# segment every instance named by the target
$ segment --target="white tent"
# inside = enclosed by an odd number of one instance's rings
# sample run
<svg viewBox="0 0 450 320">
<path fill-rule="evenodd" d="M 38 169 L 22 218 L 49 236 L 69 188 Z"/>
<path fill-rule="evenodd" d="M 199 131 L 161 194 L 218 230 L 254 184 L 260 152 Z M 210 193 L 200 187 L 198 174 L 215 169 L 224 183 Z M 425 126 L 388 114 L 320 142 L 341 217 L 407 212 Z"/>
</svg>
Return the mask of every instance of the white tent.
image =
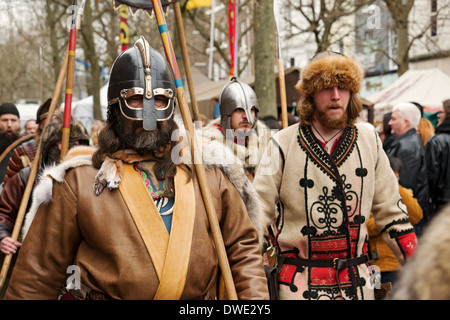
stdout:
<svg viewBox="0 0 450 320">
<path fill-rule="evenodd" d="M 80 100 L 73 103 L 71 112 L 72 116 L 82 123 L 90 133 L 91 125 L 94 120 L 93 109 L 93 95 L 88 97 Z M 100 101 L 103 119 L 106 119 L 107 105 L 107 92 L 108 86 L 106 85 L 100 89 Z"/>
<path fill-rule="evenodd" d="M 36 119 L 36 115 L 37 111 L 38 110 L 40 105 L 35 103 L 24 103 L 26 104 L 20 103 L 16 103 L 18 104 L 15 104 L 19 112 L 20 116 L 20 120 L 21 124 L 20 125 L 22 130 L 24 128 L 25 124 L 28 120 Z"/>
<path fill-rule="evenodd" d="M 383 114 L 392 111 L 393 106 L 401 102 L 417 102 L 424 106 L 426 111 L 437 112 L 437 108 L 441 107 L 443 100 L 450 99 L 450 77 L 445 74 L 438 68 L 422 70 L 409 70 L 405 73 L 389 86 L 366 98 L 370 101 L 374 103 L 374 116 L 375 120 L 382 121 Z"/>
</svg>

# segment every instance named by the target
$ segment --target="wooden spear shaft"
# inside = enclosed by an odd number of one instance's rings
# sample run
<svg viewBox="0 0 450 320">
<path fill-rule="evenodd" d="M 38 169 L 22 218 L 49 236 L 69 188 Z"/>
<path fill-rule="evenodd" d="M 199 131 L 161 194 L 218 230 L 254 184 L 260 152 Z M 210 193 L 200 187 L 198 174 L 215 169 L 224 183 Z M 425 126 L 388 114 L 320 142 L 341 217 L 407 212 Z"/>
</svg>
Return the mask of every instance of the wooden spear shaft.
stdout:
<svg viewBox="0 0 450 320">
<path fill-rule="evenodd" d="M 196 139 L 191 116 L 180 77 L 178 68 L 164 16 L 160 0 L 151 0 L 152 2 L 159 27 L 159 30 L 163 44 L 167 59 L 170 64 L 175 77 L 175 83 L 177 90 L 177 94 L 180 105 L 180 109 L 185 127 L 191 138 L 191 147 L 192 157 L 197 177 L 210 224 L 211 230 L 217 253 L 220 267 L 223 277 L 229 300 L 237 300 L 237 296 L 227 255 L 216 213 L 212 200 L 211 192 L 207 181 L 206 172 Z"/>
<path fill-rule="evenodd" d="M 282 127 L 284 128 L 288 127 L 287 105 L 286 89 L 285 84 L 285 79 L 284 66 L 283 59 L 278 59 L 278 67 L 279 83 L 280 99 L 281 103 L 282 121 Z"/>
<path fill-rule="evenodd" d="M 62 160 L 67 155 L 69 147 L 70 130 L 71 114 L 73 91 L 74 73 L 75 61 L 76 41 L 77 29 L 77 21 L 76 6 L 77 2 L 78 1 L 74 0 L 74 12 L 72 16 L 72 23 L 70 31 L 69 40 L 69 46 L 68 50 L 69 56 L 67 69 L 64 112 L 62 134 L 62 139 L 60 159 Z"/>
<path fill-rule="evenodd" d="M 23 220 L 25 216 L 25 211 L 27 207 L 36 176 L 40 161 L 42 140 L 40 139 L 38 143 L 38 146 L 35 157 L 32 163 L 29 178 L 27 182 L 16 219 L 11 237 L 13 240 L 17 240 L 21 229 Z M 61 67 L 60 71 L 54 91 L 49 109 L 48 116 L 46 120 L 44 128 L 50 122 L 55 109 L 58 98 L 61 91 L 62 85 L 67 68 L 68 60 L 68 50 L 66 50 L 65 57 Z M 12 254 L 5 255 L 5 256 L 1 271 L 0 272 L 0 289 L 3 288 L 11 262 Z"/>
<path fill-rule="evenodd" d="M 195 121 L 200 121 L 199 111 L 198 110 L 198 106 L 196 98 L 190 65 L 190 62 L 183 24 L 181 11 L 179 2 L 176 2 L 173 4 L 174 8 L 176 21 L 178 34 L 184 65 L 188 86 L 190 97 L 192 113 Z"/>
</svg>

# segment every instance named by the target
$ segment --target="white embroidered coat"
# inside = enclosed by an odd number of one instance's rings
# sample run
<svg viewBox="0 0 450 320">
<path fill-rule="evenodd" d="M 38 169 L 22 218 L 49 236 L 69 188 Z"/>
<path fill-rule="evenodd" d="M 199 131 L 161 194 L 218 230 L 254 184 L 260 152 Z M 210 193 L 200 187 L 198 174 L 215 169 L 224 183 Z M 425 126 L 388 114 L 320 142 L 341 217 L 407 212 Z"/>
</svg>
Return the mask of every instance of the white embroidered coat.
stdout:
<svg viewBox="0 0 450 320">
<path fill-rule="evenodd" d="M 358 125 L 352 128 L 346 128 L 337 146 L 331 155 L 327 154 L 309 127 L 296 124 L 281 131 L 273 137 L 262 158 L 255 176 L 254 185 L 263 203 L 263 214 L 260 219 L 264 227 L 274 226 L 275 244 L 279 254 L 289 257 L 308 259 L 332 260 L 336 258 L 355 258 L 366 254 L 368 238 L 366 223 L 372 211 L 376 225 L 383 233 L 386 240 L 400 261 L 412 253 L 416 243 L 416 238 L 405 207 L 400 198 L 398 183 L 376 132 L 366 126 Z M 280 273 L 280 299 L 374 299 L 373 285 L 369 282 L 371 269 L 368 264 L 364 263 L 354 267 L 346 268 L 339 272 L 329 267 L 308 267 L 284 264 Z"/>
</svg>

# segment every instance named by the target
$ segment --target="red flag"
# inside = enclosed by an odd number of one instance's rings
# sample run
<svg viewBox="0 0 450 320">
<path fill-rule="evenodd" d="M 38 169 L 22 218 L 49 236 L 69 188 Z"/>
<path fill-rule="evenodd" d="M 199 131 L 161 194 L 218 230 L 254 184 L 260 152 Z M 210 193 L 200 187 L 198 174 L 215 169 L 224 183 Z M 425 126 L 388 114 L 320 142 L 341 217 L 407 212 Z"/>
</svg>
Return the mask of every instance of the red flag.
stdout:
<svg viewBox="0 0 450 320">
<path fill-rule="evenodd" d="M 229 45 L 231 58 L 230 73 L 230 77 L 236 76 L 236 72 L 235 68 L 238 68 L 235 64 L 235 60 L 236 58 L 235 54 L 236 44 L 236 23 L 237 23 L 236 19 L 237 13 L 236 0 L 229 0 L 228 3 L 228 15 L 229 37 Z"/>
</svg>

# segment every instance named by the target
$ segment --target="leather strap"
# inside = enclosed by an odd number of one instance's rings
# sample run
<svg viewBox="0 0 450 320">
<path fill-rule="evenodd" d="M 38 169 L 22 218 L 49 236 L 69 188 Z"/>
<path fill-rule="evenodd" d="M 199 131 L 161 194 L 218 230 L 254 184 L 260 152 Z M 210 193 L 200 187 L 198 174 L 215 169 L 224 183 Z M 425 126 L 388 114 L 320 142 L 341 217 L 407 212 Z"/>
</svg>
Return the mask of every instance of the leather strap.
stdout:
<svg viewBox="0 0 450 320">
<path fill-rule="evenodd" d="M 140 176 L 134 169 L 132 164 L 124 164 L 123 169 L 123 176 L 119 185 L 119 189 L 129 210 L 153 262 L 159 280 L 162 275 L 162 271 L 164 267 L 169 238 L 169 235 L 163 221 Z"/>
<path fill-rule="evenodd" d="M 280 256 L 279 260 L 280 260 L 281 264 L 286 264 L 299 266 L 310 267 L 325 267 L 332 268 L 336 270 L 341 270 L 349 267 L 354 266 L 365 263 L 369 261 L 368 255 L 364 255 L 359 257 L 347 259 L 316 259 L 318 260 L 312 259 L 307 259 L 288 257 L 284 256 Z"/>
<path fill-rule="evenodd" d="M 181 167 L 177 167 L 177 173 L 174 178 L 175 188 L 175 204 L 172 221 L 171 235 L 169 235 L 162 219 L 139 173 L 135 171 L 132 164 L 124 164 L 123 177 L 119 185 L 119 189 L 136 225 L 154 265 L 160 283 L 154 299 L 175 300 L 180 299 L 185 283 L 190 255 L 195 217 L 195 199 L 192 179 L 187 182 L 188 178 L 187 174 Z"/>
<path fill-rule="evenodd" d="M 194 185 L 192 179 L 188 179 L 188 173 L 180 167 L 177 167 L 177 172 L 174 178 L 175 190 L 175 204 L 172 221 L 172 227 L 165 264 L 162 276 L 160 279 L 160 285 L 154 299 L 169 300 L 174 299 L 178 300 L 183 292 L 190 258 L 196 209 L 195 192 Z"/>
</svg>

